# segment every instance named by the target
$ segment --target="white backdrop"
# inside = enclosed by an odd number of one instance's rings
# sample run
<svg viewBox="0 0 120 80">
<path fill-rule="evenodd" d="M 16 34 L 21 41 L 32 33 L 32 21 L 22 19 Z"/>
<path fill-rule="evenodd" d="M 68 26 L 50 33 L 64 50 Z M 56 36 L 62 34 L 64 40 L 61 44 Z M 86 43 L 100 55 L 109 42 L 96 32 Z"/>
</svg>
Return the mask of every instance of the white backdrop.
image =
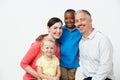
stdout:
<svg viewBox="0 0 120 80">
<path fill-rule="evenodd" d="M 114 71 L 116 79 L 116 80 L 120 80 L 120 61 L 119 63 L 120 57 L 120 36 L 119 38 L 120 30 L 120 1 L 118 0 L 0 0 L 0 80 L 22 80 L 22 75 L 23 77 L 24 72 L 19 65 L 22 58 L 23 57 L 33 41 L 34 41 L 37 36 L 44 33 L 47 33 L 47 26 L 46 26 L 48 19 L 54 16 L 58 17 L 63 20 L 63 15 L 65 10 L 71 8 L 76 10 L 80 9 L 84 9 L 88 10 L 92 15 L 94 28 L 95 27 L 96 28 L 108 36 L 111 40 L 113 44 L 114 50 Z M 81 70 L 80 68 L 77 72 L 76 80 L 80 80 Z"/>
</svg>

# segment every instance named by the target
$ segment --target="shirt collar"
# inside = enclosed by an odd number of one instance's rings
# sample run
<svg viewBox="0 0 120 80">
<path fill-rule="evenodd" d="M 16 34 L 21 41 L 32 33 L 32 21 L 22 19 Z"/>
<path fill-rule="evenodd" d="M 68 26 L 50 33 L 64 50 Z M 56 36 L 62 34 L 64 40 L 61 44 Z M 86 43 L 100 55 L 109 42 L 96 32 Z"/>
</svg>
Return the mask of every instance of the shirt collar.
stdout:
<svg viewBox="0 0 120 80">
<path fill-rule="evenodd" d="M 87 39 L 93 39 L 97 31 L 96 30 L 95 28 L 90 35 L 86 38 Z M 82 39 L 85 39 L 84 37 L 82 35 Z"/>
<path fill-rule="evenodd" d="M 75 25 L 74 24 L 74 28 L 70 31 L 73 31 L 77 29 Z M 64 25 L 63 28 L 64 29 L 68 30 L 66 25 Z"/>
</svg>

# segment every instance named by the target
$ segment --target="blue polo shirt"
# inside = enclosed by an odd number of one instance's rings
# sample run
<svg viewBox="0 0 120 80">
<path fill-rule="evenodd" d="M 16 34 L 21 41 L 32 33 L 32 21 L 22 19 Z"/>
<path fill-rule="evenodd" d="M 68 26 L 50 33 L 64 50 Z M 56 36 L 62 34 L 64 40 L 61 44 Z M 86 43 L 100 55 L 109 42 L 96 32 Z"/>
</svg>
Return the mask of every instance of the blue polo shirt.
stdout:
<svg viewBox="0 0 120 80">
<path fill-rule="evenodd" d="M 75 68 L 79 67 L 78 54 L 79 56 L 79 42 L 82 36 L 82 35 L 77 29 L 75 25 L 74 26 L 73 30 L 69 31 L 66 26 L 65 24 L 63 27 L 63 31 L 62 35 L 58 40 L 58 41 L 60 44 L 60 66 L 68 68 Z"/>
</svg>

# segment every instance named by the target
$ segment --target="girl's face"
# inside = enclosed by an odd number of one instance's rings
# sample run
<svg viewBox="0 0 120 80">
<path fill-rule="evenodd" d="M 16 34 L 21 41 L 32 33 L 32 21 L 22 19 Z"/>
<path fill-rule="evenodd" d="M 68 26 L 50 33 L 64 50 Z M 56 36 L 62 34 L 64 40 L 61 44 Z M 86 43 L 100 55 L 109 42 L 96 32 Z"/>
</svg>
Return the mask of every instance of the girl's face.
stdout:
<svg viewBox="0 0 120 80">
<path fill-rule="evenodd" d="M 58 22 L 56 23 L 50 27 L 48 27 L 48 31 L 50 35 L 51 35 L 53 39 L 57 39 L 60 38 L 61 34 L 62 36 L 62 23 L 60 22 Z"/>
<path fill-rule="evenodd" d="M 50 57 L 55 54 L 55 43 L 49 41 L 45 41 L 43 44 L 42 50 L 45 56 L 46 56 Z"/>
</svg>

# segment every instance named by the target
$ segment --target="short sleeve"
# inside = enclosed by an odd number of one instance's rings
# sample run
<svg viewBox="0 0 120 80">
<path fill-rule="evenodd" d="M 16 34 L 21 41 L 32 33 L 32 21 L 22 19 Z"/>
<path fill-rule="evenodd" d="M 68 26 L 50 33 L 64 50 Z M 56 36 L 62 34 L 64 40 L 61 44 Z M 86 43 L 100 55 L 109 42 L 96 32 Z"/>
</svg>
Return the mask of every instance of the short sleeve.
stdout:
<svg viewBox="0 0 120 80">
<path fill-rule="evenodd" d="M 42 65 L 43 60 L 42 62 L 42 55 L 36 62 L 36 66 L 42 66 L 43 64 Z"/>
</svg>

